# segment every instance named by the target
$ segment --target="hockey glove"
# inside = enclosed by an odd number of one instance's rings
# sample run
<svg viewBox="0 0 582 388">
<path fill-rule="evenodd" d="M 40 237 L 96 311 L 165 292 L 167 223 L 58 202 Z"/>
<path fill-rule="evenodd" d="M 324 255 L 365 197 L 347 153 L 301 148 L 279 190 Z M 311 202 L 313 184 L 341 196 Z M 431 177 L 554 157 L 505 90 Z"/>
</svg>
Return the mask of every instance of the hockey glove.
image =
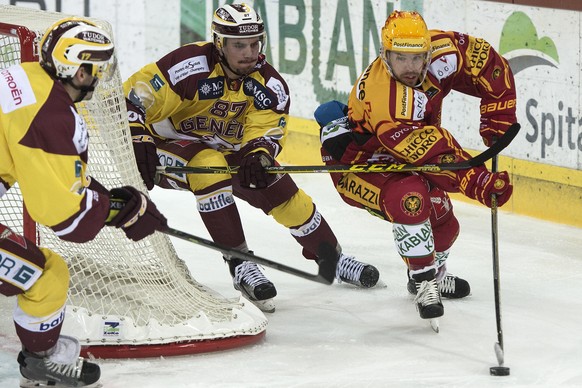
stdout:
<svg viewBox="0 0 582 388">
<path fill-rule="evenodd" d="M 348 106 L 336 100 L 333 100 L 322 104 L 315 110 L 314 117 L 320 127 L 320 140 L 323 148 L 322 155 L 324 160 L 330 156 L 337 161 L 341 161 L 347 147 L 353 140 L 352 132 L 349 125 L 347 113 L 348 111 Z"/>
<path fill-rule="evenodd" d="M 274 162 L 273 158 L 269 154 L 259 151 L 248 154 L 241 159 L 240 166 L 238 172 L 240 183 L 242 187 L 255 188 L 261 189 L 267 187 L 269 182 L 269 174 L 265 169 L 265 167 L 273 166 Z"/>
<path fill-rule="evenodd" d="M 147 188 L 149 190 L 153 189 L 155 182 L 156 168 L 159 164 L 156 145 L 153 138 L 146 130 L 144 126 L 131 126 L 132 142 L 138 169 Z"/>
<path fill-rule="evenodd" d="M 515 116 L 507 115 L 499 115 L 495 116 L 487 117 L 482 115 L 480 122 L 480 135 L 482 136 L 484 144 L 489 147 L 494 143 L 496 139 L 500 138 L 507 130 L 512 124 L 516 122 Z"/>
<path fill-rule="evenodd" d="M 155 205 L 147 196 L 131 186 L 126 186 L 110 190 L 110 208 L 109 215 L 105 224 L 111 226 L 122 229 L 128 238 L 134 241 L 140 240 L 158 230 L 163 231 L 167 229 L 167 220 L 157 209 Z"/>
<path fill-rule="evenodd" d="M 484 167 L 478 167 L 468 170 L 462 177 L 460 185 L 460 191 L 469 198 L 475 199 L 486 206 L 491 208 L 491 198 L 492 194 L 496 194 L 497 198 L 497 205 L 501 206 L 509 200 L 513 191 L 513 187 L 510 183 L 509 175 L 506 171 L 494 173 L 490 172 Z"/>
</svg>

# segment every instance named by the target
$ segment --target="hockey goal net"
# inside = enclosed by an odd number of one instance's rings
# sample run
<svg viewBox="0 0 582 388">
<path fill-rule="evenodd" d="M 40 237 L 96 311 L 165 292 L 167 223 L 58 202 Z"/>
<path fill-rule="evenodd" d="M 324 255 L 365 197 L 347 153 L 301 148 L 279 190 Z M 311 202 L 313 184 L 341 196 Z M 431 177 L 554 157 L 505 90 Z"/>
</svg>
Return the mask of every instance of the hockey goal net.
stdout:
<svg viewBox="0 0 582 388">
<path fill-rule="evenodd" d="M 250 303 L 243 303 L 237 299 L 226 299 L 194 279 L 185 264 L 177 255 L 168 237 L 160 232 L 136 243 L 127 239 L 121 231 L 106 226 L 94 241 L 82 244 L 68 243 L 57 238 L 48 228 L 36 225 L 26 217 L 19 189 L 15 184 L 0 200 L 0 223 L 61 254 L 68 263 L 71 278 L 63 333 L 78 337 L 88 355 L 105 358 L 142 357 L 188 354 L 231 348 L 256 342 L 264 336 L 267 323 L 265 316 Z M 130 185 L 146 191 L 134 161 L 119 69 L 111 81 L 100 83 L 91 100 L 76 105 L 88 124 L 90 137 L 89 173 L 108 188 Z M 56 21 L 69 15 L 13 6 L 0 6 L 0 69 L 22 62 L 38 60 L 37 44 L 43 33 Z M 90 19 L 111 33 L 111 27 L 106 21 Z"/>
</svg>

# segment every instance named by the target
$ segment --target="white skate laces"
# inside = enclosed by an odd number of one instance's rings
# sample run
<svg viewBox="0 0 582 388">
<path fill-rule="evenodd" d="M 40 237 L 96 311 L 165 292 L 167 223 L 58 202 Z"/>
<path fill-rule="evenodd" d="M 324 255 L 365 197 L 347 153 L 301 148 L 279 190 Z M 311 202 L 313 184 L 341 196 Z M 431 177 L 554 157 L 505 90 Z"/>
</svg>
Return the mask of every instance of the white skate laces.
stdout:
<svg viewBox="0 0 582 388">
<path fill-rule="evenodd" d="M 414 299 L 414 302 L 424 307 L 425 306 L 437 304 L 441 303 L 440 296 L 436 279 L 432 279 L 430 280 L 425 280 L 420 283 L 421 284 L 417 283 L 417 293 Z"/>
<path fill-rule="evenodd" d="M 235 268 L 234 282 L 238 285 L 242 284 L 243 282 L 250 286 L 254 288 L 262 284 L 269 283 L 269 281 L 260 270 L 256 263 L 248 261 L 244 261 Z"/>
<path fill-rule="evenodd" d="M 375 286 L 379 279 L 379 271 L 374 266 L 357 261 L 353 256 L 349 256 L 342 253 L 340 256 L 336 269 L 336 278 L 339 283 L 344 282 L 364 288 L 370 288 Z"/>
<path fill-rule="evenodd" d="M 441 292 L 441 294 L 455 294 L 456 284 L 455 277 L 452 275 L 447 274 L 445 277 L 443 277 L 438 285 Z"/>
<path fill-rule="evenodd" d="M 234 288 L 241 292 L 243 296 L 249 300 L 263 312 L 271 313 L 275 311 L 275 305 L 272 299 L 277 295 L 276 287 L 266 277 L 262 272 L 256 263 L 248 261 L 242 261 L 238 260 L 235 262 L 229 262 L 232 272 Z"/>
<path fill-rule="evenodd" d="M 336 279 L 340 282 L 344 281 L 350 284 L 359 283 L 360 277 L 364 268 L 364 264 L 356 260 L 353 256 L 348 256 L 342 253 L 338 262 L 336 270 Z"/>
<path fill-rule="evenodd" d="M 72 363 L 64 364 L 54 362 L 49 359 L 44 359 L 44 364 L 49 373 L 75 379 L 80 379 L 84 360 L 81 356 Z"/>
</svg>

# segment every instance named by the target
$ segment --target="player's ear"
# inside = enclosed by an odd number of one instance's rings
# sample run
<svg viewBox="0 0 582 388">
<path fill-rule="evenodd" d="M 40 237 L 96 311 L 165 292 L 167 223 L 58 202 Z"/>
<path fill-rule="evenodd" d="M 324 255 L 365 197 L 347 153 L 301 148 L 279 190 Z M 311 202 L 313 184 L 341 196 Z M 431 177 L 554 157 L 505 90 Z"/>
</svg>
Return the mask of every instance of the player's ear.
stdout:
<svg viewBox="0 0 582 388">
<path fill-rule="evenodd" d="M 78 82 L 83 83 L 86 79 L 86 78 L 91 76 L 86 66 L 83 65 L 79 67 L 76 72 L 74 78 L 76 78 Z"/>
</svg>

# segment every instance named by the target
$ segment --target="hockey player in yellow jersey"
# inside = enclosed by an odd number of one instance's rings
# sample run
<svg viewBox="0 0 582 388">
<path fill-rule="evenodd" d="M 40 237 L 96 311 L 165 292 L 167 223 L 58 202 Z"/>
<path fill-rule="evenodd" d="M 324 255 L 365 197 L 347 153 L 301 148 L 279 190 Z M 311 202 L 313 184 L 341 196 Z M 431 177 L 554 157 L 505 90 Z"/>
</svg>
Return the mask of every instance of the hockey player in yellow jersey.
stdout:
<svg viewBox="0 0 582 388">
<path fill-rule="evenodd" d="M 489 145 L 515 122 L 516 92 L 512 73 L 506 61 L 485 40 L 453 31 L 429 30 L 418 12 L 394 11 L 387 19 L 381 31 L 382 46 L 380 55 L 365 69 L 352 88 L 347 107 L 336 100 L 322 105 L 314 113 L 321 127 L 322 153 L 325 163 L 410 163 L 414 164 L 449 163 L 470 159 L 470 155 L 460 146 L 452 133 L 441 127 L 442 100 L 453 90 L 480 98 L 481 112 L 479 132 L 485 144 Z M 430 319 L 441 316 L 444 312 L 440 297 L 463 298 L 470 294 L 469 282 L 447 272 L 446 260 L 459 231 L 459 224 L 454 214 L 448 192 L 459 192 L 487 206 L 491 206 L 491 196 L 495 193 L 499 207 L 511 198 L 512 189 L 507 172 L 491 173 L 484 165 L 466 170 L 412 173 L 366 174 L 332 174 L 332 179 L 342 199 L 350 205 L 361 208 L 392 223 L 393 235 L 397 250 L 408 269 L 408 291 L 413 293 L 421 318 Z M 367 201 L 357 195 L 357 190 L 374 193 L 374 201 Z"/>
<path fill-rule="evenodd" d="M 375 267 L 362 263 L 343 253 L 335 235 L 308 195 L 297 187 L 289 174 L 268 174 L 263 167 L 275 165 L 286 138 L 290 99 L 288 86 L 282 77 L 266 60 L 264 53 L 266 38 L 264 23 L 256 12 L 245 3 L 220 6 L 214 13 L 212 24 L 212 42 L 198 42 L 180 47 L 153 63 L 147 65 L 126 80 L 123 87 L 129 101 L 128 108 L 138 166 L 147 187 L 153 189 L 158 161 L 165 166 L 240 166 L 238 174 L 162 174 L 157 184 L 164 188 L 189 190 L 195 194 L 199 213 L 214 242 L 244 251 L 248 249 L 234 195 L 271 216 L 280 224 L 286 227 L 303 248 L 303 256 L 316 260 L 321 244 L 328 244 L 337 250 L 338 261 L 337 279 L 362 287 L 373 287 L 379 278 Z M 255 264 L 235 257 L 224 257 L 229 265 L 235 288 L 266 312 L 274 312 L 275 287 Z"/>
<path fill-rule="evenodd" d="M 75 242 L 84 242 L 92 239 L 106 225 L 121 228 L 130 239 L 137 240 L 166 227 L 166 220 L 144 194 L 129 186 L 108 190 L 86 174 L 89 140 L 85 120 L 76 110 L 75 103 L 90 99 L 99 80 L 111 76 L 115 65 L 114 46 L 108 34 L 101 28 L 83 19 L 69 18 L 55 23 L 45 34 L 39 45 L 40 61 L 11 66 L 0 71 L 0 197 L 18 182 L 28 213 L 36 223 L 48 226 L 62 239 Z M 23 347 L 18 357 L 22 377 L 22 387 L 33 386 L 79 387 L 99 384 L 100 367 L 79 357 L 81 344 L 74 338 L 60 334 L 65 314 L 65 304 L 69 283 L 69 273 L 66 263 L 58 253 L 38 246 L 0 223 L 0 292 L 8 296 L 17 295 L 17 304 L 14 314 L 15 327 Z"/>
</svg>

